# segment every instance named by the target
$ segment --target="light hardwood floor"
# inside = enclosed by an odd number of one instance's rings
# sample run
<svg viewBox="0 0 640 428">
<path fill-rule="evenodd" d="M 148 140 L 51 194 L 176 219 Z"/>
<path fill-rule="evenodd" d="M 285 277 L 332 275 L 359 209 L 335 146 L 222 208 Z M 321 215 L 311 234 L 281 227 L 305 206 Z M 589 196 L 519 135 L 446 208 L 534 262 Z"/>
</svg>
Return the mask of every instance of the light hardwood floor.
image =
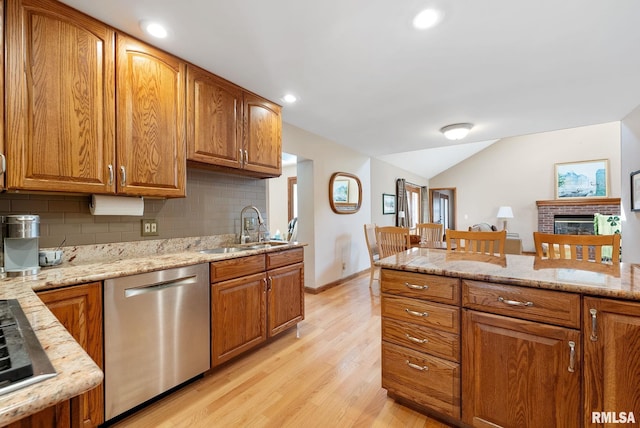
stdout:
<svg viewBox="0 0 640 428">
<path fill-rule="evenodd" d="M 119 422 L 116 427 L 344 427 L 415 427 L 442 428 L 447 426 L 399 404 L 387 397 L 386 390 L 381 388 L 380 327 L 380 295 L 378 282 L 370 288 L 368 273 L 317 295 L 306 294 L 306 318 L 299 326 L 300 338 L 296 338 L 296 329 L 288 331 L 269 344 L 233 362 Z"/>
</svg>

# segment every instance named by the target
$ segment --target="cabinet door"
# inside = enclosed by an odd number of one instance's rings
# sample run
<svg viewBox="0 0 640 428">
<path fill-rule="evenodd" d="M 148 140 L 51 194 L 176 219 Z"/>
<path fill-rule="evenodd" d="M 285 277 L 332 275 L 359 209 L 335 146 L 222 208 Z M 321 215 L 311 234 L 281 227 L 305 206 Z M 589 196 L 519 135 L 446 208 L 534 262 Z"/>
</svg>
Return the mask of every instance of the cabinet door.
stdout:
<svg viewBox="0 0 640 428">
<path fill-rule="evenodd" d="M 244 93 L 244 121 L 243 133 L 245 153 L 243 164 L 245 170 L 256 172 L 266 176 L 281 176 L 281 158 L 282 154 L 281 131 L 281 108 L 277 105 L 250 93 Z"/>
<path fill-rule="evenodd" d="M 585 297 L 584 302 L 584 398 L 584 426 L 606 426 L 598 420 L 604 420 L 600 412 L 609 412 L 608 417 L 613 418 L 613 411 L 619 420 L 623 412 L 627 415 L 632 411 L 637 423 L 640 415 L 640 304 L 636 303 Z"/>
<path fill-rule="evenodd" d="M 304 263 L 298 263 L 296 264 L 276 269 L 268 272 L 268 323 L 269 336 L 273 336 L 295 325 L 304 319 Z"/>
<path fill-rule="evenodd" d="M 7 2 L 6 29 L 6 119 L 8 164 L 7 187 L 13 189 L 97 193 L 112 193 L 115 189 L 109 167 L 114 167 L 115 157 L 114 132 L 115 128 L 114 31 L 105 25 L 57 2 L 45 0 L 17 0 Z"/>
<path fill-rule="evenodd" d="M 165 197 L 184 197 L 186 176 L 185 139 L 186 126 L 185 105 L 185 85 L 186 63 L 175 57 L 129 37 L 117 34 L 117 148 L 118 170 L 117 193 L 124 194 Z"/>
<path fill-rule="evenodd" d="M 220 364 L 244 352 L 265 341 L 267 337 L 266 320 L 266 277 L 265 272 L 244 277 L 212 284 L 211 300 L 212 336 L 212 367 Z"/>
<path fill-rule="evenodd" d="M 189 65 L 187 69 L 187 160 L 215 165 L 240 169 L 243 154 L 241 136 L 242 130 L 242 89 L 206 71 L 194 66 Z"/>
<path fill-rule="evenodd" d="M 32 415 L 10 424 L 4 428 L 72 428 L 71 419 L 70 401 L 66 401 L 53 406 L 52 406 Z"/>
<path fill-rule="evenodd" d="M 476 427 L 569 427 L 580 426 L 581 416 L 581 400 L 580 331 L 571 329 L 473 311 L 463 310 L 463 358 L 462 362 L 463 402 L 463 422 Z"/>
<path fill-rule="evenodd" d="M 100 368 L 103 368 L 102 323 L 102 292 L 100 283 L 87 284 L 48 291 L 39 292 L 38 295 L 56 317 Z M 71 400 L 71 409 L 74 426 L 96 427 L 104 421 L 103 384 Z"/>
</svg>

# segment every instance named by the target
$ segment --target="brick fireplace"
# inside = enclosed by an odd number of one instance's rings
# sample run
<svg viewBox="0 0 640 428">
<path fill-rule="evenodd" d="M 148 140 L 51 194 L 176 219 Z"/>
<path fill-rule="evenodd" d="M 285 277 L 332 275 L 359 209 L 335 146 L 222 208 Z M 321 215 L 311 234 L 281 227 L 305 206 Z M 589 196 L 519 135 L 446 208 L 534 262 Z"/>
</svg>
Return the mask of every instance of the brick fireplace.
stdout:
<svg viewBox="0 0 640 428">
<path fill-rule="evenodd" d="M 538 231 L 545 233 L 554 233 L 554 220 L 556 216 L 592 215 L 596 213 L 611 215 L 620 215 L 620 198 L 586 198 L 582 199 L 561 199 L 536 201 L 538 212 Z"/>
</svg>

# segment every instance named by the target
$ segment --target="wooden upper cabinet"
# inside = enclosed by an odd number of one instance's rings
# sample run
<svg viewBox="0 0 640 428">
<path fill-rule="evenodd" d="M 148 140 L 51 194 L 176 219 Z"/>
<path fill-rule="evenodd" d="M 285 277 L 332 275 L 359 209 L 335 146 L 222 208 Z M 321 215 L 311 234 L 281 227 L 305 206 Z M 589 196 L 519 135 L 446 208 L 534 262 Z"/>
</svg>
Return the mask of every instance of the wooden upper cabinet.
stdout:
<svg viewBox="0 0 640 428">
<path fill-rule="evenodd" d="M 214 165 L 239 169 L 242 161 L 242 110 L 243 94 L 240 88 L 206 71 L 189 64 L 187 71 L 187 160 Z"/>
<path fill-rule="evenodd" d="M 256 172 L 268 176 L 281 176 L 281 155 L 282 151 L 281 134 L 281 107 L 253 94 L 245 93 L 243 106 L 244 114 L 243 139 L 245 152 L 243 166 L 245 170 Z"/>
<path fill-rule="evenodd" d="M 13 189 L 95 193 L 112 193 L 116 187 L 110 178 L 109 167 L 115 163 L 114 123 L 115 117 L 115 100 L 114 31 L 104 24 L 59 3 L 46 0 L 8 0 L 6 5 L 6 127 L 8 164 L 7 187 Z"/>
<path fill-rule="evenodd" d="M 186 129 L 185 96 L 186 62 L 128 36 L 117 34 L 117 155 L 118 161 L 117 182 L 117 193 L 122 194 L 168 197 L 184 197 L 186 177 L 185 136 Z"/>
</svg>

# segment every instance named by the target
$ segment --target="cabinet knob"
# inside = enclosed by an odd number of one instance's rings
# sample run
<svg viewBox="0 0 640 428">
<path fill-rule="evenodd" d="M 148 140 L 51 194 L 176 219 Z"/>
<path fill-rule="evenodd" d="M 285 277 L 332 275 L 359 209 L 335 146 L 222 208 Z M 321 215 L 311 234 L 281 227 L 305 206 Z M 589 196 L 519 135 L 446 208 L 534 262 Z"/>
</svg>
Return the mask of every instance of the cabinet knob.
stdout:
<svg viewBox="0 0 640 428">
<path fill-rule="evenodd" d="M 114 176 L 114 172 L 112 164 L 109 164 L 108 167 L 109 176 L 108 181 L 108 185 L 113 185 Z"/>
<path fill-rule="evenodd" d="M 122 166 L 120 167 L 121 173 L 121 185 L 124 186 L 126 185 L 126 171 L 124 166 Z"/>
<path fill-rule="evenodd" d="M 505 299 L 499 295 L 498 300 L 498 301 L 511 306 L 517 306 L 530 307 L 534 306 L 534 303 L 530 301 L 525 302 L 514 300 Z"/>
<path fill-rule="evenodd" d="M 6 171 L 6 158 L 4 154 L 0 154 L 0 174 L 4 174 Z"/>
<path fill-rule="evenodd" d="M 421 371 L 425 371 L 428 370 L 428 366 L 423 366 L 413 363 L 409 362 L 411 361 L 406 360 L 406 364 L 410 367 L 417 370 Z"/>
<path fill-rule="evenodd" d="M 410 315 L 421 317 L 426 317 L 429 315 L 428 312 L 419 312 L 411 310 L 407 308 L 405 308 L 405 312 L 409 314 Z"/>
<path fill-rule="evenodd" d="M 404 286 L 405 285 L 408 288 L 415 290 L 428 290 L 430 286 L 426 285 L 418 285 L 405 282 Z"/>
</svg>

